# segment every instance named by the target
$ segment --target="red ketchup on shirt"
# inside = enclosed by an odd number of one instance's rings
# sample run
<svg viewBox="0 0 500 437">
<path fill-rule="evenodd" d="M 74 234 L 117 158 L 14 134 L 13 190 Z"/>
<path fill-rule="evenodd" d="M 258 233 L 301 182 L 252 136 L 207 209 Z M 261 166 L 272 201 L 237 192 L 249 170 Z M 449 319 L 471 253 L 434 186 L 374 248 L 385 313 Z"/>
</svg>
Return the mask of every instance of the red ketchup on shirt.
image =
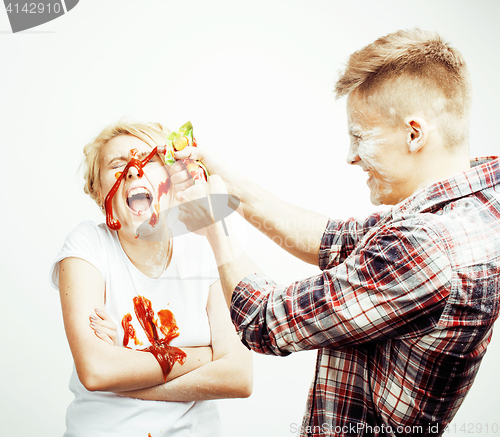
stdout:
<svg viewBox="0 0 500 437">
<path fill-rule="evenodd" d="M 180 334 L 173 314 L 170 310 L 166 309 L 158 311 L 158 315 L 160 322 L 160 326 L 157 325 L 157 321 L 150 300 L 142 296 L 137 296 L 133 298 L 135 314 L 151 345 L 144 349 L 140 349 L 140 351 L 150 352 L 154 355 L 161 367 L 165 381 L 173 366 L 176 361 L 183 365 L 187 356 L 184 351 L 174 346 L 170 346 L 170 342 Z M 137 339 L 136 332 L 131 323 L 132 318 L 130 314 L 126 314 L 122 320 L 122 326 L 125 330 L 123 344 L 126 348 L 131 337 L 137 346 L 141 344 Z M 164 337 L 160 338 L 158 329 Z"/>
</svg>

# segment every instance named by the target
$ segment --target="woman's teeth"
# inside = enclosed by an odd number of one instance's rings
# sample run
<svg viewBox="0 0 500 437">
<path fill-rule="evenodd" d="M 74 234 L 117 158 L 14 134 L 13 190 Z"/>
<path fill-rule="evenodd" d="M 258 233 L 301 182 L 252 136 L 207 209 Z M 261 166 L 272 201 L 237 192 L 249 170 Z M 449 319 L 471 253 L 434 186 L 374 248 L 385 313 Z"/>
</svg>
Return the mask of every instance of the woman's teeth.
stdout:
<svg viewBox="0 0 500 437">
<path fill-rule="evenodd" d="M 142 187 L 138 187 L 130 190 L 127 197 L 127 203 L 130 209 L 139 214 L 149 209 L 151 205 L 152 201 L 152 197 L 150 193 L 146 188 Z"/>
</svg>

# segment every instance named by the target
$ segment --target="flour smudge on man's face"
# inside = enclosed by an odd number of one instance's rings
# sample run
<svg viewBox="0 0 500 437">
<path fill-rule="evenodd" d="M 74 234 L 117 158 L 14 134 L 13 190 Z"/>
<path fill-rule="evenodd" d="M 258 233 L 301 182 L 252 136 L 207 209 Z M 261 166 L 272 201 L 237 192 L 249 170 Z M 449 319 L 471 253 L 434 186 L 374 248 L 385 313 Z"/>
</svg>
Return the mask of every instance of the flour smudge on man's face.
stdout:
<svg viewBox="0 0 500 437">
<path fill-rule="evenodd" d="M 383 199 L 389 195 L 393 190 L 393 185 L 394 180 L 384 163 L 384 151 L 386 144 L 381 128 L 366 129 L 355 123 L 349 123 L 349 133 L 351 141 L 348 158 L 348 163 L 359 165 L 368 175 L 367 183 L 370 189 L 372 204 L 379 205 L 383 203 Z"/>
</svg>

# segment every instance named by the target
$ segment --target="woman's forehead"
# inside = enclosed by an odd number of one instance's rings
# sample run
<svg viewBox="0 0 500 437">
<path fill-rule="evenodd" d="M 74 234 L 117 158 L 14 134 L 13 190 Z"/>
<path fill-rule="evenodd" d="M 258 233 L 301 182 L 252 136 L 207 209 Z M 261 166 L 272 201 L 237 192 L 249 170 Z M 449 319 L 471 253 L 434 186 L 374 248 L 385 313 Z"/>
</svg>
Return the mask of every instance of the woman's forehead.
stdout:
<svg viewBox="0 0 500 437">
<path fill-rule="evenodd" d="M 149 144 L 138 138 L 132 135 L 120 135 L 115 137 L 110 140 L 103 146 L 102 155 L 104 157 L 112 156 L 117 155 L 126 157 L 130 157 L 130 150 L 136 149 L 139 155 L 143 152 L 148 153 L 153 149 Z"/>
</svg>

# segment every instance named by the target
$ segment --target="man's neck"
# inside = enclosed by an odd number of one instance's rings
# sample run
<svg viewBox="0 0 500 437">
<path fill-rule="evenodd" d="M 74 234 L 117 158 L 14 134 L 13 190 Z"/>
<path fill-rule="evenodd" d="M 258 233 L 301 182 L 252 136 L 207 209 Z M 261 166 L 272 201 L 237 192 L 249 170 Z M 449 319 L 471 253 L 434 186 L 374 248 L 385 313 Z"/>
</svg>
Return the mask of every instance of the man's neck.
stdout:
<svg viewBox="0 0 500 437">
<path fill-rule="evenodd" d="M 419 164 L 421 170 L 419 173 L 419 179 L 415 180 L 414 192 L 441 180 L 446 179 L 456 174 L 466 171 L 470 168 L 470 159 L 467 153 L 448 153 L 436 154 L 432 159 L 428 159 L 423 163 Z"/>
</svg>

